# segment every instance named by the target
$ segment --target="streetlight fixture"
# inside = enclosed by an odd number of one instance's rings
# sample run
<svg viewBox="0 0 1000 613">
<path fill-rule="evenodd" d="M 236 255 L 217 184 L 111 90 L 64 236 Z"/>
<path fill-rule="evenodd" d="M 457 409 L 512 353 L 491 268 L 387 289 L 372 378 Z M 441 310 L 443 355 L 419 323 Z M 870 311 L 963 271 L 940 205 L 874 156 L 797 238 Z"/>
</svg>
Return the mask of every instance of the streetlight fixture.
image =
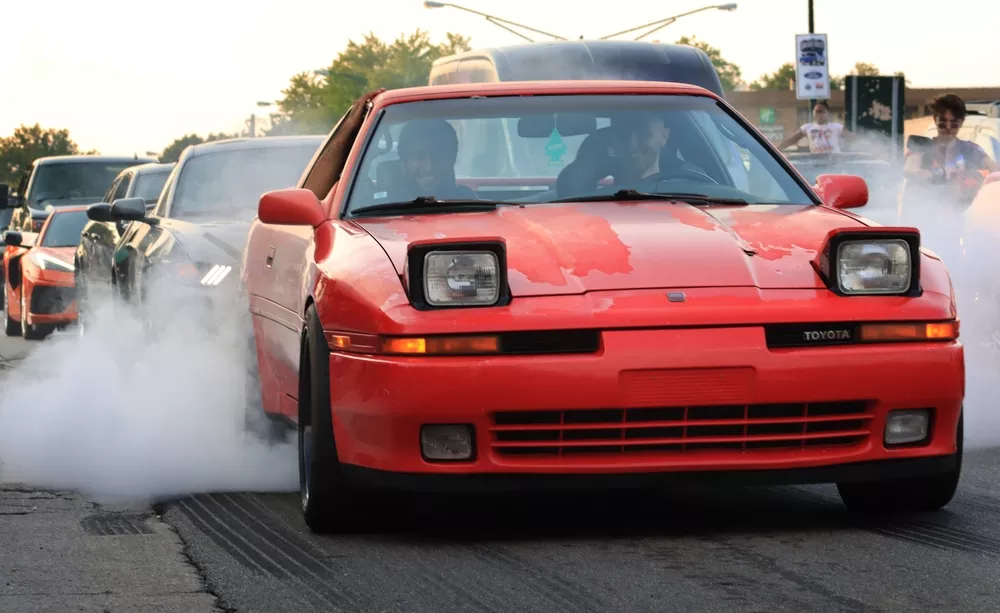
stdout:
<svg viewBox="0 0 1000 613">
<path fill-rule="evenodd" d="M 641 40 L 647 36 L 675 22 L 680 18 L 700 12 L 715 9 L 729 12 L 735 11 L 737 7 L 737 3 L 727 3 L 725 4 L 705 6 L 691 11 L 638 26 L 619 32 L 602 37 L 601 40 L 605 40 L 652 26 L 657 26 L 634 39 L 637 41 Z"/>
<path fill-rule="evenodd" d="M 250 138 L 255 138 L 257 135 L 257 118 L 255 113 L 250 115 L 249 121 L 248 132 Z M 265 108 L 273 106 L 273 103 L 268 101 L 257 101 L 257 106 L 261 108 Z"/>
<path fill-rule="evenodd" d="M 508 27 L 505 23 L 518 27 L 559 40 L 567 40 L 563 37 L 539 30 L 514 22 L 448 2 L 441 2 L 434 0 L 425 0 L 423 4 L 425 8 L 430 9 L 450 7 L 484 17 L 488 21 L 529 42 L 535 42 L 530 38 Z"/>
</svg>

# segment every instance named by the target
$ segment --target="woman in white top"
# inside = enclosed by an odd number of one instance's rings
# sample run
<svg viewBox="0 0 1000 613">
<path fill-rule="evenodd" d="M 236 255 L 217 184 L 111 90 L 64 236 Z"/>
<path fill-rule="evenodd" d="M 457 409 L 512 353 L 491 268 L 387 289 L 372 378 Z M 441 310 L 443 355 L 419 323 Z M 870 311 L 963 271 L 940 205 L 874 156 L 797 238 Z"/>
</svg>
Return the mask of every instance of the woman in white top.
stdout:
<svg viewBox="0 0 1000 613">
<path fill-rule="evenodd" d="M 779 144 L 779 149 L 783 150 L 794 145 L 804 138 L 808 139 L 811 153 L 842 153 L 841 139 L 849 141 L 853 139 L 854 135 L 844 129 L 843 124 L 829 121 L 830 117 L 830 110 L 828 104 L 824 101 L 818 101 L 813 110 L 813 121 L 802 126 Z"/>
</svg>

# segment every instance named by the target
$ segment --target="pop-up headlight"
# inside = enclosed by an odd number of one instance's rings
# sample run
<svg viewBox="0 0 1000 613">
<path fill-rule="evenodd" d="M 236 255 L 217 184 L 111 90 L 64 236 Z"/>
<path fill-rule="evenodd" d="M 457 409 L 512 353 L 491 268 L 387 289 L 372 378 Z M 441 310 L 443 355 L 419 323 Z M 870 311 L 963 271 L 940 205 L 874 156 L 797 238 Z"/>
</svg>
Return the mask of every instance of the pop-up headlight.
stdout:
<svg viewBox="0 0 1000 613">
<path fill-rule="evenodd" d="M 913 228 L 888 228 L 881 227 L 862 230 L 836 230 L 829 235 L 815 262 L 818 272 L 831 290 L 841 295 L 882 295 L 915 296 L 920 294 L 919 275 L 919 255 L 920 239 L 919 232 Z"/>
</svg>

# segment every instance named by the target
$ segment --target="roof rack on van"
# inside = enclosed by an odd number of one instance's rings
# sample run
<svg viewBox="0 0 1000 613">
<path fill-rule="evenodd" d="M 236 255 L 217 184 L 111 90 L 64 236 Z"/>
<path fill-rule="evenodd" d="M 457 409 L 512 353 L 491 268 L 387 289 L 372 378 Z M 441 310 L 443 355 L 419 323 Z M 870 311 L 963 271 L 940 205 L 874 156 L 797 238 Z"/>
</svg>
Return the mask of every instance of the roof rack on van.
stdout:
<svg viewBox="0 0 1000 613">
<path fill-rule="evenodd" d="M 687 45 L 654 43 L 642 41 L 579 40 L 575 41 L 545 41 L 473 50 L 438 59 L 433 63 L 429 80 L 430 85 L 472 82 L 563 80 L 635 80 L 684 83 L 702 87 L 724 98 L 724 92 L 719 75 L 707 54 L 700 49 Z"/>
</svg>

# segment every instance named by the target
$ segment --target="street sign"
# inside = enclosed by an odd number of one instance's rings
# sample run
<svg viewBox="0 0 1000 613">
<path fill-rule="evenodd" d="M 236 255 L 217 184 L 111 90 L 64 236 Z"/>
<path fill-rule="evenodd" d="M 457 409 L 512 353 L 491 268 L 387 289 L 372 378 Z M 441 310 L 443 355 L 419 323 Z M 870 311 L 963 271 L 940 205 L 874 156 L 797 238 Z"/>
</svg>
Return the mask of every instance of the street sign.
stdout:
<svg viewBox="0 0 1000 613">
<path fill-rule="evenodd" d="M 776 110 L 771 107 L 764 107 L 766 108 L 761 108 L 759 113 L 760 123 L 765 125 L 774 124 L 776 120 Z"/>
<path fill-rule="evenodd" d="M 796 38 L 795 48 L 796 88 L 797 99 L 827 99 L 830 95 L 829 59 L 826 34 L 798 34 Z"/>
</svg>

